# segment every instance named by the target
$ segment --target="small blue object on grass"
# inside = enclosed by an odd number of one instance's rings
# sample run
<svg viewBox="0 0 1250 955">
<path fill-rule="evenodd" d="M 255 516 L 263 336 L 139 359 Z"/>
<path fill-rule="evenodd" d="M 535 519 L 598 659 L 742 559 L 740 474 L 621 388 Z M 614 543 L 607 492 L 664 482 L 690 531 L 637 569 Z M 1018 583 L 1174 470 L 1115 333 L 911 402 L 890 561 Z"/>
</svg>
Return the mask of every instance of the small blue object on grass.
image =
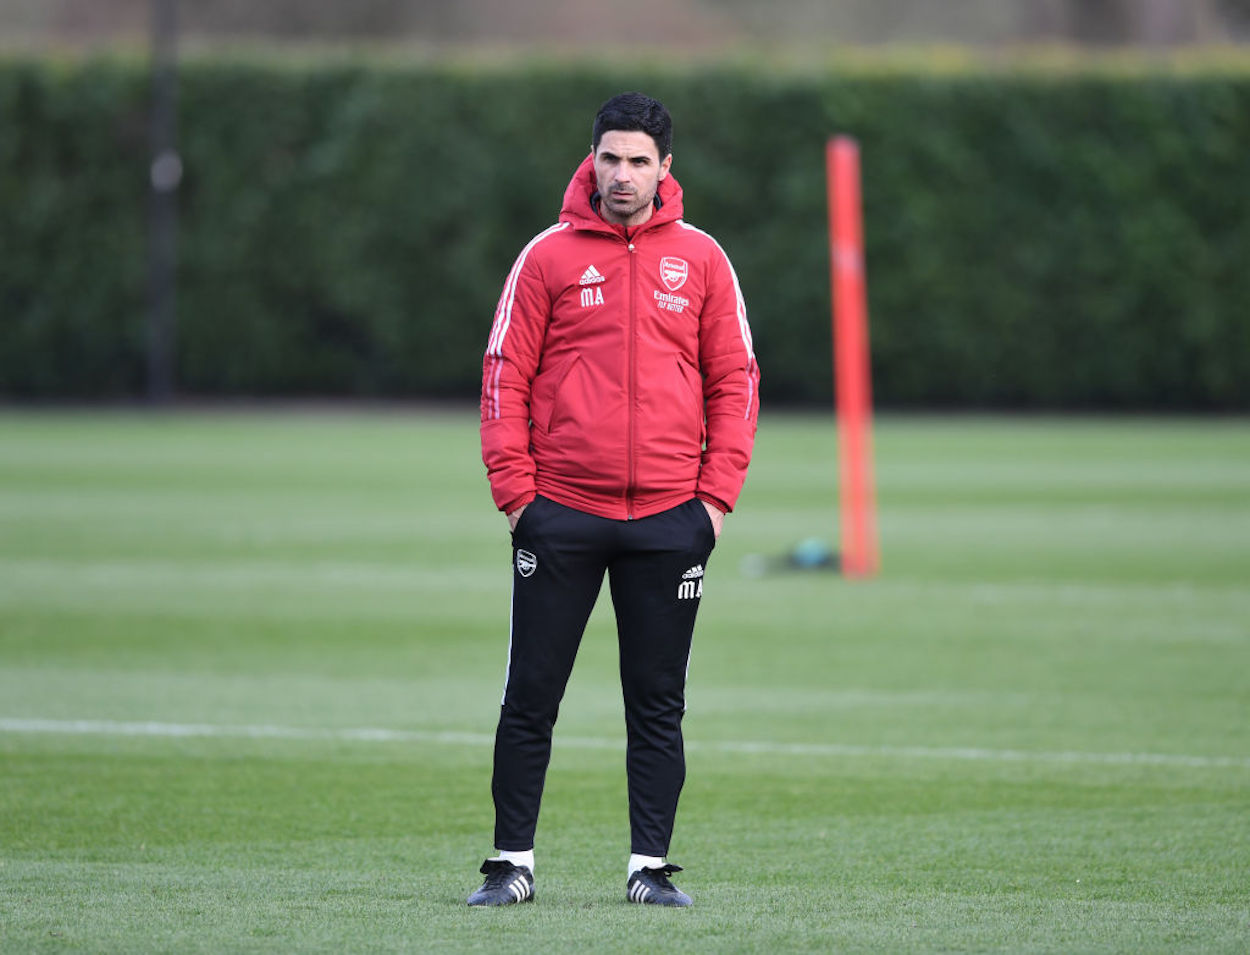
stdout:
<svg viewBox="0 0 1250 955">
<path fill-rule="evenodd" d="M 810 537 L 799 542 L 789 554 L 789 562 L 792 566 L 802 569 L 809 569 L 831 567 L 836 564 L 836 556 L 829 544 L 820 538 Z"/>
<path fill-rule="evenodd" d="M 798 570 L 840 570 L 840 557 L 825 540 L 814 537 L 810 537 L 802 540 L 782 557 L 769 557 L 758 554 L 747 554 L 740 563 L 740 572 L 747 577 L 761 577 L 769 573 Z"/>
</svg>

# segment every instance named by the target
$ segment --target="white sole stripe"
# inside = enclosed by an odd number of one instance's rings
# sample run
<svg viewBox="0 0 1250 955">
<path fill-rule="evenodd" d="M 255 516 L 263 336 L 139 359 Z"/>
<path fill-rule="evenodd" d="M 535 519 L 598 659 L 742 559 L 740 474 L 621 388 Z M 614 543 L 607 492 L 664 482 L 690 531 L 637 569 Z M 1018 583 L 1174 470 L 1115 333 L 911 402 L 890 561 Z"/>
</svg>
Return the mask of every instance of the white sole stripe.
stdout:
<svg viewBox="0 0 1250 955">
<path fill-rule="evenodd" d="M 1250 757 L 1138 752 L 1035 751 L 965 747 L 883 746 L 828 743 L 791 743 L 779 741 L 685 741 L 686 752 L 771 756 L 916 758 L 990 762 L 1150 766 L 1208 769 L 1250 769 Z M 494 734 L 446 731 L 399 730 L 382 728 L 326 728 L 273 725 L 245 725 L 75 719 L 0 718 L 0 732 L 18 734 L 96 735 L 122 737 L 257 739 L 385 743 L 416 743 L 459 746 L 494 746 Z M 554 746 L 590 750 L 624 750 L 624 741 L 605 738 L 556 736 Z"/>
</svg>

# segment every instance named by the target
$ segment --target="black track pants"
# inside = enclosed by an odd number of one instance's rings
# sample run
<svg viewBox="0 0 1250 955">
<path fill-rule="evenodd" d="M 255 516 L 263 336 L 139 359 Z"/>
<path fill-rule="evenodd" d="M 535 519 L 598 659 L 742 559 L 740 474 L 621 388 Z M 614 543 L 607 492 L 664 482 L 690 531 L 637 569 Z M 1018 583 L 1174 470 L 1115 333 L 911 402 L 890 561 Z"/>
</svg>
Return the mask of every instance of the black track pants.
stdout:
<svg viewBox="0 0 1250 955">
<path fill-rule="evenodd" d="M 501 850 L 523 851 L 532 848 L 551 747 L 552 731 L 586 623 L 607 572 L 617 622 L 621 678 L 627 729 L 627 767 L 632 853 L 665 857 L 686 772 L 681 727 L 691 639 L 702 590 L 704 569 L 715 542 L 712 522 L 697 498 L 660 514 L 633 521 L 616 521 L 593 516 L 539 496 L 527 507 L 513 534 L 513 596 L 508 671 L 495 744 L 492 790 L 496 814 L 495 847 Z"/>
</svg>

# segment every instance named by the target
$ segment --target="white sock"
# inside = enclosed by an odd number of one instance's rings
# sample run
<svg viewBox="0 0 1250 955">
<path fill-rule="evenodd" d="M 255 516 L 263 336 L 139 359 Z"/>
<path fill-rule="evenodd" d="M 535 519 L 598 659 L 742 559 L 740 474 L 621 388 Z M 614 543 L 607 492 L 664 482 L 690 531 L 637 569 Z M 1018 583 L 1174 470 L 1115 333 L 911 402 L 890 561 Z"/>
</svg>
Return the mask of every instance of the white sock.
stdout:
<svg viewBox="0 0 1250 955">
<path fill-rule="evenodd" d="M 497 850 L 497 855 L 494 860 L 511 862 L 514 865 L 519 867 L 523 866 L 529 868 L 532 875 L 535 868 L 534 853 L 533 849 L 524 851 L 505 851 Z"/>
<path fill-rule="evenodd" d="M 636 872 L 643 868 L 660 868 L 664 866 L 665 862 L 664 858 L 648 856 L 636 854 L 631 854 L 628 864 L 627 881 Z"/>
</svg>

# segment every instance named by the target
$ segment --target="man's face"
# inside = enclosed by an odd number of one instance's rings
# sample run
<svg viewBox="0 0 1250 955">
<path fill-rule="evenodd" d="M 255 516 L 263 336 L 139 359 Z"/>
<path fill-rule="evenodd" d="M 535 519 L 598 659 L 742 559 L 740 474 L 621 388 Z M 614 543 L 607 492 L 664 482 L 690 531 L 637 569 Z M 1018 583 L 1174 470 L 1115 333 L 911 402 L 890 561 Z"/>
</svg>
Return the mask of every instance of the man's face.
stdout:
<svg viewBox="0 0 1250 955">
<path fill-rule="evenodd" d="M 671 154 L 661 160 L 654 140 L 645 132 L 613 130 L 603 133 L 594 156 L 596 180 L 601 202 L 600 213 L 607 222 L 632 227 L 646 222 L 654 212 L 653 201 L 660 181 L 666 177 L 672 161 Z"/>
</svg>

